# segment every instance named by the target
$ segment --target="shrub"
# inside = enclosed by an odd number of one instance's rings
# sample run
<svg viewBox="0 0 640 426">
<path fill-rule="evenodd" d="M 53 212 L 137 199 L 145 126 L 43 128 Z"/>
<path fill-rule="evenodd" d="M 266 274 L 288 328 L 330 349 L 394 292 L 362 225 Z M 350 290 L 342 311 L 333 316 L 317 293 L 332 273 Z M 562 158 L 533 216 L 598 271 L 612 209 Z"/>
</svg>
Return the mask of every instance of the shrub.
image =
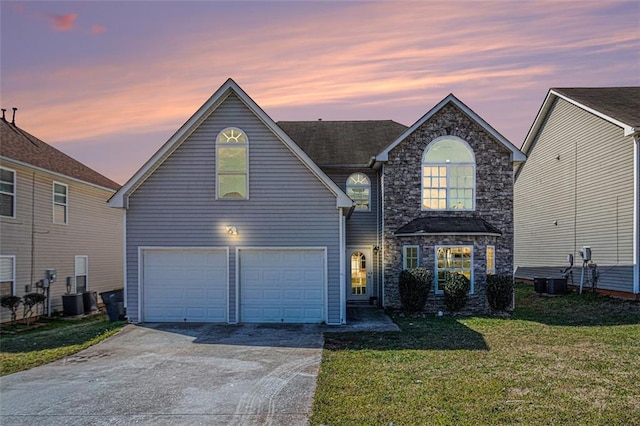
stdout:
<svg viewBox="0 0 640 426">
<path fill-rule="evenodd" d="M 513 289 L 514 291 L 513 277 L 509 275 L 489 275 L 487 278 L 487 299 L 490 306 L 493 310 L 505 310 L 511 306 L 513 299 Z"/>
<path fill-rule="evenodd" d="M 463 308 L 466 304 L 468 300 L 468 294 L 470 290 L 470 281 L 464 275 L 456 273 L 450 273 L 446 275 L 443 287 L 445 305 L 448 311 L 457 311 Z"/>
<path fill-rule="evenodd" d="M 33 309 L 37 304 L 42 303 L 47 299 L 43 294 L 37 293 L 29 293 L 23 297 L 23 317 L 25 320 L 28 327 L 30 319 L 33 314 Z"/>
<path fill-rule="evenodd" d="M 423 310 L 426 303 L 433 280 L 432 273 L 428 270 L 424 268 L 414 268 L 416 269 L 405 270 L 401 271 L 399 278 L 399 287 L 400 299 L 403 310 L 410 312 L 419 312 Z"/>
<path fill-rule="evenodd" d="M 0 305 L 10 310 L 11 312 L 11 321 L 14 326 L 17 324 L 17 310 L 22 300 L 20 297 L 11 295 L 12 296 L 5 296 L 0 299 Z"/>
</svg>

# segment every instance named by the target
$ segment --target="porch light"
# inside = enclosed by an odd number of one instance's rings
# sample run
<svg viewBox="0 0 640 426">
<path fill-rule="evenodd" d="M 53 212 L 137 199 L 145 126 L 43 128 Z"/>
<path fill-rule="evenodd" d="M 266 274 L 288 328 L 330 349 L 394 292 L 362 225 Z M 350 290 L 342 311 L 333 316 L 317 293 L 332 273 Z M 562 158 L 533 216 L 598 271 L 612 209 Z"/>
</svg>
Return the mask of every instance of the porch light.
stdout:
<svg viewBox="0 0 640 426">
<path fill-rule="evenodd" d="M 238 235 L 238 231 L 236 226 L 226 226 L 226 232 L 230 235 Z"/>
</svg>

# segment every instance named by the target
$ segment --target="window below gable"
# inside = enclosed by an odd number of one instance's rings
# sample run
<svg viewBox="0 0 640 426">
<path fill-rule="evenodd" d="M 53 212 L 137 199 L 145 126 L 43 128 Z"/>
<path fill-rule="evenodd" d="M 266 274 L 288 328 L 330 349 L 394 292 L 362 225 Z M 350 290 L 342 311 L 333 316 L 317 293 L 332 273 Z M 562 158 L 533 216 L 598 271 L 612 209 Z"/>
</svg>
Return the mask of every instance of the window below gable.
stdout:
<svg viewBox="0 0 640 426">
<path fill-rule="evenodd" d="M 15 201 L 16 193 L 15 176 L 15 171 L 4 168 L 0 168 L 0 216 L 13 218 L 15 215 Z"/>
<path fill-rule="evenodd" d="M 216 199 L 248 199 L 248 139 L 246 134 L 241 130 L 235 127 L 227 127 L 218 134 L 216 141 L 216 166 L 217 188 Z"/>
<path fill-rule="evenodd" d="M 371 211 L 371 183 L 369 178 L 363 173 L 354 173 L 348 177 L 346 187 L 347 195 L 356 203 L 355 210 L 358 211 Z"/>
<path fill-rule="evenodd" d="M 68 224 L 68 186 L 60 183 L 54 182 L 53 185 L 53 223 L 58 224 Z"/>
<path fill-rule="evenodd" d="M 422 210 L 475 210 L 475 160 L 473 152 L 467 143 L 462 139 L 452 136 L 444 136 L 431 142 L 424 151 L 422 162 Z"/>
</svg>

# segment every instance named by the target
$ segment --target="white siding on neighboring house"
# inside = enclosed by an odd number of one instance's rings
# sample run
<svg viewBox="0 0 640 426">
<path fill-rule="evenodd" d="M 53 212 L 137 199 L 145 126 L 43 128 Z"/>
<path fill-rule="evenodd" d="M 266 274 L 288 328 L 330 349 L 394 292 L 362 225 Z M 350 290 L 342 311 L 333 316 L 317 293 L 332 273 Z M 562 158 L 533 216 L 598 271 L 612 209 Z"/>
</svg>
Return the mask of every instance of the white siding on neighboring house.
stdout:
<svg viewBox="0 0 640 426">
<path fill-rule="evenodd" d="M 528 159 L 518 174 L 515 186 L 515 263 L 520 275 L 557 274 L 566 265 L 567 254 L 574 254 L 576 268 L 581 266 L 580 247 L 591 246 L 593 259 L 600 272 L 599 288 L 628 292 L 632 291 L 634 185 L 633 178 L 633 139 L 624 136 L 621 128 L 559 98 L 551 109 L 528 154 Z"/>
<path fill-rule="evenodd" d="M 134 321 L 139 320 L 138 304 L 138 246 L 203 247 L 229 247 L 229 322 L 238 322 L 236 292 L 236 247 L 326 247 L 328 269 L 328 304 L 327 320 L 331 323 L 341 323 L 340 294 L 340 274 L 339 219 L 335 196 L 269 129 L 237 96 L 231 94 L 199 126 L 130 196 L 127 214 L 127 309 L 129 317 Z M 249 200 L 216 200 L 215 187 L 215 139 L 219 132 L 226 127 L 237 127 L 246 133 L 249 141 Z M 236 226 L 237 235 L 231 235 L 226 232 L 226 226 Z"/>
</svg>

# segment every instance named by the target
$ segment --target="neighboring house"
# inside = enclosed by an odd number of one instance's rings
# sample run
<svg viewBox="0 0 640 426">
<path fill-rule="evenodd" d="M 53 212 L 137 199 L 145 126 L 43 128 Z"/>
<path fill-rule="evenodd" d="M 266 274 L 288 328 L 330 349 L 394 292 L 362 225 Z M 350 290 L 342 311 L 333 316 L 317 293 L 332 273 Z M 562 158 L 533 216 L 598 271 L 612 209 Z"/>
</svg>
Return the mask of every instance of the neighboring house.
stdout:
<svg viewBox="0 0 640 426">
<path fill-rule="evenodd" d="M 574 256 L 573 285 L 580 285 L 583 262 L 579 251 L 586 246 L 591 248 L 592 258 L 599 272 L 597 288 L 611 294 L 638 298 L 640 275 L 639 271 L 640 245 L 639 233 L 640 153 L 640 87 L 611 87 L 607 88 L 562 88 L 549 91 L 523 145 L 529 161 L 517 170 L 515 187 L 516 215 L 516 239 L 515 252 L 516 276 L 525 279 L 539 277 L 558 276 L 560 271 L 568 266 L 567 259 L 568 253 Z"/>
<path fill-rule="evenodd" d="M 441 274 L 446 270 L 458 271 L 471 277 L 473 308 L 485 310 L 484 287 L 486 273 L 512 273 L 512 201 L 513 163 L 524 161 L 524 155 L 451 94 L 410 128 L 391 121 L 349 121 L 275 122 L 232 80 L 228 80 L 109 201 L 112 207 L 126 209 L 126 307 L 131 321 L 277 322 L 345 324 L 347 302 L 398 306 L 397 275 L 402 268 L 424 266 Z"/>
<path fill-rule="evenodd" d="M 57 269 L 57 281 L 51 285 L 51 310 L 62 311 L 62 295 L 67 292 L 67 279 L 73 292 L 91 291 L 100 292 L 122 287 L 123 255 L 123 243 L 122 238 L 123 212 L 109 208 L 106 201 L 118 190 L 119 185 L 2 118 L 0 124 L 0 294 L 21 296 L 37 290 L 36 285 L 47 269 Z M 9 311 L 3 308 L 1 321 L 9 320 Z"/>
</svg>

